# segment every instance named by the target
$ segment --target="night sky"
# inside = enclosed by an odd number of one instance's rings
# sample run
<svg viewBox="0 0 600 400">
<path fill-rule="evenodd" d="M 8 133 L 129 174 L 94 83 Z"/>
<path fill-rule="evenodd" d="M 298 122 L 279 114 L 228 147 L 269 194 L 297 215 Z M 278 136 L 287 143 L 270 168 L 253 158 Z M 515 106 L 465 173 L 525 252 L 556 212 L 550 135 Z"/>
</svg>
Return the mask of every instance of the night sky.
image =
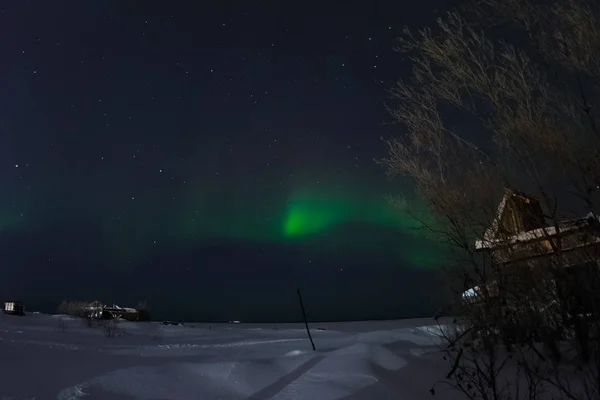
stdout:
<svg viewBox="0 0 600 400">
<path fill-rule="evenodd" d="M 24 1 L 2 2 L 0 13 L 0 298 L 22 299 L 31 308 L 52 311 L 62 299 L 98 300 L 133 305 L 143 299 L 158 318 L 205 320 L 298 320 L 301 316 L 295 289 L 301 287 L 310 319 L 321 320 L 394 318 L 429 315 L 436 305 L 435 270 L 443 261 L 443 250 L 421 230 L 410 213 L 389 207 L 385 196 L 413 191 L 405 181 L 388 179 L 373 159 L 385 156 L 386 148 L 379 138 L 403 134 L 384 108 L 390 86 L 410 72 L 410 63 L 392 48 L 403 26 L 431 25 L 448 7 L 441 1 L 310 2 Z"/>
</svg>

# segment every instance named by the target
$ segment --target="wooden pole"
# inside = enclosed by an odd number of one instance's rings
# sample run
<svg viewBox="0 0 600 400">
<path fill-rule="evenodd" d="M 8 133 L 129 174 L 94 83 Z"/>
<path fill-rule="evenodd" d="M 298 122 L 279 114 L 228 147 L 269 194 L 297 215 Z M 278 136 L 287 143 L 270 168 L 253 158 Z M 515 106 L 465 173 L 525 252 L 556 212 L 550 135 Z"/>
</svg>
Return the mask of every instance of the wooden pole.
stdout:
<svg viewBox="0 0 600 400">
<path fill-rule="evenodd" d="M 316 351 L 315 345 L 311 335 L 307 321 L 305 310 L 303 303 L 302 298 L 300 291 L 298 287 L 297 291 L 300 303 L 304 321 L 308 336 L 312 346 L 313 351 Z"/>
</svg>

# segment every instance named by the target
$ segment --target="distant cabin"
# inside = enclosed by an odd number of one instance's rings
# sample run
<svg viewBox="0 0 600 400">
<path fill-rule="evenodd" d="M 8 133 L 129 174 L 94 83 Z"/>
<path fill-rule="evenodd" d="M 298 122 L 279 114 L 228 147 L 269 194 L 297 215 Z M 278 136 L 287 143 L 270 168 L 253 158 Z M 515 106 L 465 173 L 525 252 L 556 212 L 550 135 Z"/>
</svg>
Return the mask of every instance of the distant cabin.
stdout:
<svg viewBox="0 0 600 400">
<path fill-rule="evenodd" d="M 114 305 L 111 307 L 105 306 L 102 310 L 102 314 L 101 319 L 121 319 L 129 321 L 137 321 L 141 318 L 137 309 L 125 307 L 121 307 Z"/>
<path fill-rule="evenodd" d="M 85 318 L 106 320 L 111 319 L 119 319 L 133 321 L 147 320 L 147 312 L 141 312 L 135 308 L 125 307 L 121 307 L 117 305 L 107 306 L 97 301 L 85 305 L 82 309 L 82 313 Z"/>
<path fill-rule="evenodd" d="M 5 301 L 3 310 L 5 314 L 25 316 L 25 307 L 23 303 L 14 301 Z"/>
</svg>

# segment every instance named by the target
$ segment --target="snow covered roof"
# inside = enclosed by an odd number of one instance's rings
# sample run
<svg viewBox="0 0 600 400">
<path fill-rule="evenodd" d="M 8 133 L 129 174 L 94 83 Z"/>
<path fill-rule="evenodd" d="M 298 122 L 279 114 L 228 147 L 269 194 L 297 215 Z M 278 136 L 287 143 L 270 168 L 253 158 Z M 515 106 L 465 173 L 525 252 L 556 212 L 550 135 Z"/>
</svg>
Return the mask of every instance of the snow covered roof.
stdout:
<svg viewBox="0 0 600 400">
<path fill-rule="evenodd" d="M 492 226 L 485 230 L 484 235 L 484 241 L 491 241 L 498 236 L 497 235 L 499 228 L 500 221 L 506 207 L 507 201 L 510 195 L 506 190 L 499 205 L 497 210 L 496 215 L 492 222 Z M 480 242 L 480 240 L 477 241 Z"/>
<path fill-rule="evenodd" d="M 487 249 L 496 247 L 500 245 L 508 246 L 513 244 L 525 242 L 557 236 L 559 234 L 564 234 L 576 231 L 588 226 L 595 221 L 600 223 L 600 217 L 595 216 L 590 213 L 587 217 L 574 220 L 563 221 L 554 226 L 549 226 L 522 232 L 505 238 L 496 238 L 477 240 L 475 244 L 475 249 Z M 584 244 L 600 243 L 600 236 L 595 236 L 588 239 Z"/>
<path fill-rule="evenodd" d="M 122 307 L 115 304 L 111 305 L 113 306 L 104 306 L 103 308 L 107 310 L 118 311 L 124 312 L 127 313 L 136 313 L 139 311 L 134 308 L 126 307 Z"/>
<path fill-rule="evenodd" d="M 552 237 L 557 235 L 557 228 L 554 226 L 549 226 L 519 233 L 506 238 L 487 240 L 477 240 L 475 245 L 476 249 L 494 248 L 498 245 L 508 245 L 546 238 Z M 563 234 L 578 230 L 584 226 L 589 224 L 589 218 L 583 218 L 576 221 L 582 223 L 572 223 L 575 221 L 566 221 L 558 224 L 558 233 Z M 596 237 L 591 242 L 600 242 L 600 237 Z"/>
</svg>

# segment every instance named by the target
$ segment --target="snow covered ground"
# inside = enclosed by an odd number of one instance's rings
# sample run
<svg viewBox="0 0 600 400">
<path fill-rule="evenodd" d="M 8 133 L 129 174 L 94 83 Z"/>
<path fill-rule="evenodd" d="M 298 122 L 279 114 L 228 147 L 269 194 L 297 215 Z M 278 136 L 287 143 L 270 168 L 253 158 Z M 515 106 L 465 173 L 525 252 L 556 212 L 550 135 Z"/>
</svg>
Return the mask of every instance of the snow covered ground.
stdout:
<svg viewBox="0 0 600 400">
<path fill-rule="evenodd" d="M 108 339 L 101 328 L 89 328 L 81 321 L 70 317 L 34 314 L 23 317 L 0 314 L 0 400 L 51 399 L 65 400 L 124 399 L 184 400 L 213 399 L 306 399 L 316 400 L 345 399 L 431 399 L 429 389 L 449 371 L 438 349 L 437 327 L 431 319 L 395 321 L 310 324 L 317 351 L 313 352 L 302 324 L 189 324 L 185 326 L 167 326 L 157 323 L 120 323 L 118 337 Z M 438 384 L 435 398 L 458 399 L 460 395 Z"/>
</svg>

